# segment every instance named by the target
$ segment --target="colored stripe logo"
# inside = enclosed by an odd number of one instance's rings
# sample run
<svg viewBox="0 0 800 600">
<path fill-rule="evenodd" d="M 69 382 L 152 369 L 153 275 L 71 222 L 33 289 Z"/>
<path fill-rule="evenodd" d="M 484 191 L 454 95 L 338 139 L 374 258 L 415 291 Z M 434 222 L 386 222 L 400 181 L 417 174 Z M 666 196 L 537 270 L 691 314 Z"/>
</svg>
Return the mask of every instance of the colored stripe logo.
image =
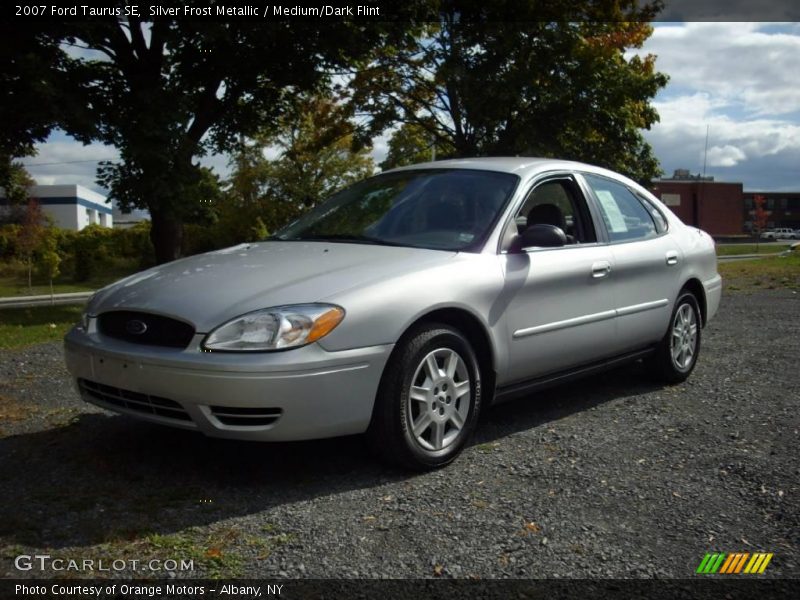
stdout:
<svg viewBox="0 0 800 600">
<path fill-rule="evenodd" d="M 744 553 L 706 553 L 695 573 L 700 574 L 763 574 L 772 558 L 774 553 Z"/>
</svg>

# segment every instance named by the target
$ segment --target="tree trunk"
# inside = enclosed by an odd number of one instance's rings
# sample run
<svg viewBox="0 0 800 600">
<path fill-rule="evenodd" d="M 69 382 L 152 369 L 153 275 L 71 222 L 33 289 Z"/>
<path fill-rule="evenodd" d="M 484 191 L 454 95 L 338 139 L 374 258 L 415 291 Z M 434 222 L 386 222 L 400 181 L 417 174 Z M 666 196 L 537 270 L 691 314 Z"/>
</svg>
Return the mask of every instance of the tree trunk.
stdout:
<svg viewBox="0 0 800 600">
<path fill-rule="evenodd" d="M 156 263 L 161 264 L 175 260 L 179 258 L 181 254 L 181 250 L 183 234 L 183 223 L 179 220 L 161 211 L 156 210 L 150 209 L 151 223 L 150 238 L 154 248 Z"/>
</svg>

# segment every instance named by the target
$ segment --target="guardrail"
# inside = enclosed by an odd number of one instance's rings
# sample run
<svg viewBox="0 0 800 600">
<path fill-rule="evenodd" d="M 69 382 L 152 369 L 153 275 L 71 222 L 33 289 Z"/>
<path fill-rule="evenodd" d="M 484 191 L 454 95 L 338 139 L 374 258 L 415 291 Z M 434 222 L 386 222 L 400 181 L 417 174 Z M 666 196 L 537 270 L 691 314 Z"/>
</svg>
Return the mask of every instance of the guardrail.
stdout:
<svg viewBox="0 0 800 600">
<path fill-rule="evenodd" d="M 78 304 L 83 304 L 90 298 L 94 291 L 85 292 L 64 293 L 49 295 L 25 296 L 21 296 L 0 298 L 0 309 L 10 308 L 63 305 Z"/>
</svg>

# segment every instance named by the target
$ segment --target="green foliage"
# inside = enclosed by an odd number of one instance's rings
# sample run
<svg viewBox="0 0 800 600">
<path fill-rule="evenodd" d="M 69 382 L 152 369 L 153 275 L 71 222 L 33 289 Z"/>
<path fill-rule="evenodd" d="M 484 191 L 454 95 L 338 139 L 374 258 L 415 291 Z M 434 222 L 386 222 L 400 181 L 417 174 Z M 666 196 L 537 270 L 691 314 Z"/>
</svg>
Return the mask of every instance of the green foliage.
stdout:
<svg viewBox="0 0 800 600">
<path fill-rule="evenodd" d="M 74 281 L 79 282 L 87 281 L 94 275 L 98 264 L 104 262 L 108 257 L 108 242 L 112 234 L 110 230 L 93 223 L 80 231 L 74 239 Z"/>
<path fill-rule="evenodd" d="M 17 224 L 7 224 L 5 225 L 0 225 L 0 257 L 4 260 L 9 260 L 19 255 L 17 242 L 21 226 Z"/>
<path fill-rule="evenodd" d="M 41 241 L 44 231 L 46 221 L 39 205 L 35 200 L 30 200 L 27 204 L 17 238 L 17 252 L 21 258 L 27 261 L 31 260 Z"/>
<path fill-rule="evenodd" d="M 261 216 L 257 216 L 254 224 L 251 228 L 252 236 L 255 240 L 262 240 L 268 236 L 269 232 Z"/>
<path fill-rule="evenodd" d="M 654 70 L 654 57 L 626 57 L 626 50 L 640 47 L 653 30 L 648 22 L 660 7 L 659 1 L 639 7 L 635 0 L 605 3 L 591 1 L 541 3 L 536 0 L 484 2 L 465 0 L 441 3 L 440 23 L 431 24 L 413 43 L 383 52 L 374 62 L 357 74 L 352 83 L 354 104 L 372 115 L 374 132 L 397 123 L 415 125 L 429 145 L 434 139 L 453 156 L 527 155 L 582 160 L 615 169 L 643 182 L 660 173 L 657 161 L 640 133 L 659 119 L 650 101 L 668 79 Z"/>
<path fill-rule="evenodd" d="M 386 158 L 380 165 L 382 169 L 387 170 L 391 168 L 424 162 L 443 157 L 452 156 L 454 152 L 454 148 L 447 140 L 443 140 L 429 134 L 429 128 L 416 123 L 410 122 L 402 125 L 391 137 L 388 144 L 388 152 Z"/>
<path fill-rule="evenodd" d="M 35 264 L 38 274 L 46 280 L 51 281 L 55 279 L 60 273 L 60 267 L 62 260 L 61 256 L 58 252 L 59 230 L 49 226 L 43 233 L 40 244 L 35 257 Z"/>
<path fill-rule="evenodd" d="M 70 328 L 79 321 L 82 310 L 81 306 L 45 306 L 41 307 L 14 309 L 4 309 L 0 315 L 0 349 L 19 348 L 38 343 L 57 341 L 61 341 Z"/>
<path fill-rule="evenodd" d="M 336 69 L 351 66 L 375 48 L 403 35 L 408 25 L 380 23 L 365 27 L 359 22 L 335 19 L 322 28 L 314 21 L 217 21 L 182 19 L 145 22 L 134 19 L 104 19 L 90 21 L 66 21 L 56 25 L 61 38 L 96 52 L 64 55 L 57 69 L 72 82 L 65 95 L 84 99 L 84 108 L 63 118 L 63 128 L 83 142 L 98 140 L 118 148 L 121 162 L 102 164 L 97 177 L 123 209 L 148 208 L 152 219 L 151 237 L 159 263 L 178 257 L 183 223 L 196 218 L 208 181 L 195 159 L 208 153 L 231 151 L 242 136 L 250 136 L 280 120 L 297 94 L 314 89 Z M 212 10 L 221 2 L 210 0 Z"/>
<path fill-rule="evenodd" d="M 45 281 L 54 280 L 62 273 L 67 273 L 73 282 L 84 282 L 94 279 L 102 273 L 118 269 L 119 264 L 132 264 L 144 269 L 155 264 L 153 249 L 149 239 L 150 223 L 145 221 L 126 229 L 112 229 L 93 224 L 78 232 L 60 229 L 52 226 L 41 227 L 35 237 L 35 244 L 30 251 L 23 246 L 30 243 L 24 236 L 32 237 L 30 233 L 26 234 L 23 225 L 0 225 L 0 255 L 9 269 L 7 274 L 14 275 L 20 268 L 10 268 L 17 261 L 26 265 L 35 266 L 36 274 Z M 202 250 L 218 247 L 212 244 Z M 200 231 L 208 230 L 197 225 Z"/>
<path fill-rule="evenodd" d="M 269 195 L 281 201 L 287 201 L 306 210 L 314 206 L 337 190 L 372 174 L 376 169 L 367 149 L 353 150 L 353 133 L 355 128 L 352 122 L 350 109 L 332 98 L 313 95 L 298 100 L 293 111 L 279 120 L 277 127 L 268 140 L 281 151 L 277 160 L 263 162 L 263 167 Z"/>
<path fill-rule="evenodd" d="M 35 182 L 23 165 L 18 162 L 10 162 L 9 164 L 0 166 L 0 170 L 6 171 L 5 180 L 5 185 L 0 184 L 4 189 L 4 196 L 8 201 L 10 210 L 3 216 L 3 220 L 7 222 L 21 222 L 24 218 L 24 209 L 29 200 L 29 188 L 35 184 Z"/>
<path fill-rule="evenodd" d="M 38 203 L 34 200 L 29 200 L 23 215 L 23 219 L 21 224 L 16 242 L 17 244 L 17 253 L 27 266 L 28 277 L 28 287 L 30 288 L 32 284 L 32 276 L 34 255 L 41 243 L 45 232 L 45 225 L 47 221 Z"/>
<path fill-rule="evenodd" d="M 242 144 L 232 160 L 233 171 L 225 199 L 216 211 L 217 220 L 213 227 L 217 243 L 225 245 L 261 239 L 300 215 L 341 188 L 373 174 L 375 166 L 366 148 L 355 149 L 355 129 L 350 108 L 333 99 L 317 95 L 297 97 L 292 111 L 278 121 L 275 127 L 260 132 L 251 143 Z M 279 154 L 271 160 L 265 157 L 265 148 Z"/>
<path fill-rule="evenodd" d="M 0 121 L 0 187 L 10 189 L 12 200 L 16 189 L 14 158 L 35 154 L 35 144 L 45 140 L 61 115 L 69 112 L 68 101 L 60 97 L 59 92 L 64 79 L 58 73 L 58 69 L 63 63 L 64 52 L 59 47 L 60 40 L 54 33 L 52 25 L 36 19 L 3 19 L 0 23 L 0 65 L 0 90 L 0 113 L 3 117 Z"/>
<path fill-rule="evenodd" d="M 216 232 L 216 226 L 201 225 L 192 223 L 184 225 L 184 234 L 182 240 L 182 254 L 186 256 L 211 251 L 231 244 L 220 243 L 222 242 Z"/>
</svg>

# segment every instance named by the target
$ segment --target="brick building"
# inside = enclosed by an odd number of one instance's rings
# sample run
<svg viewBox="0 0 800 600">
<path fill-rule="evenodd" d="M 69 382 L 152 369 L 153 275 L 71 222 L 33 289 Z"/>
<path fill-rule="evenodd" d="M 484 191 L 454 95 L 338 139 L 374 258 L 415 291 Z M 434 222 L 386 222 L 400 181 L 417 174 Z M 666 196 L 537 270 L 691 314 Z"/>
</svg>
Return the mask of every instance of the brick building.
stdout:
<svg viewBox="0 0 800 600">
<path fill-rule="evenodd" d="M 743 193 L 743 226 L 745 231 L 751 231 L 753 227 L 753 213 L 755 208 L 754 199 L 755 195 L 762 196 L 765 200 L 763 207 L 767 214 L 766 229 L 789 227 L 787 228 L 800 229 L 800 192 L 753 192 L 749 191 Z"/>
<path fill-rule="evenodd" d="M 665 178 L 653 181 L 651 191 L 667 205 L 684 223 L 698 227 L 712 235 L 720 236 L 733 235 L 741 235 L 744 231 L 745 216 L 743 210 L 743 183 L 715 182 L 713 178 L 690 174 L 688 170 L 678 169 L 672 178 Z"/>
</svg>

